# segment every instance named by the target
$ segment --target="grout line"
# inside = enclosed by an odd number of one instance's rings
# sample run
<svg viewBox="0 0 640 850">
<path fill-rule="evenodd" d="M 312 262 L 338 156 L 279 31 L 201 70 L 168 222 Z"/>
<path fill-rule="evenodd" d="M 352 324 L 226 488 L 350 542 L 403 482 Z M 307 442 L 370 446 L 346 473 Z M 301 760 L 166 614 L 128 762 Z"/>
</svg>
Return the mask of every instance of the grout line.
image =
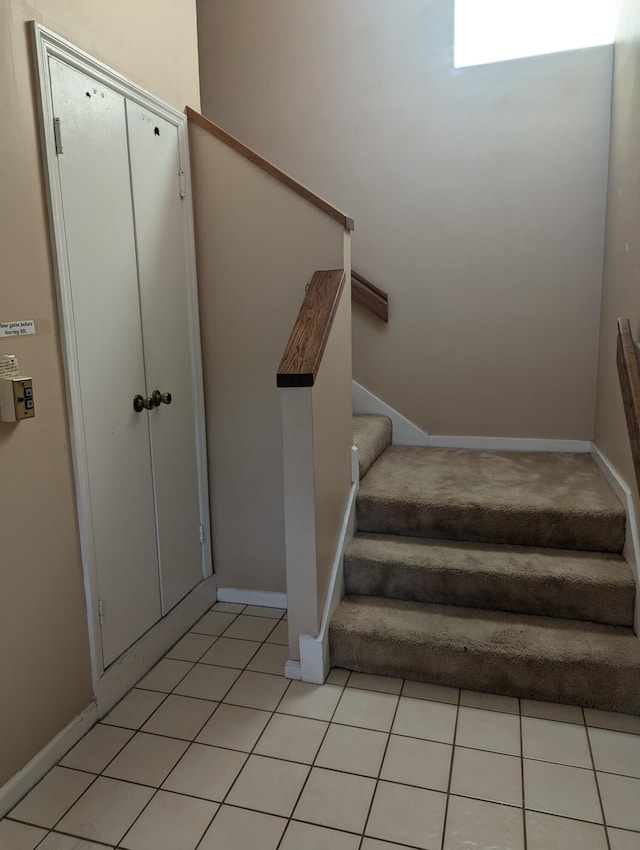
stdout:
<svg viewBox="0 0 640 850">
<path fill-rule="evenodd" d="M 519 714 L 520 759 L 521 789 L 522 811 L 522 817 L 523 839 L 524 850 L 527 850 L 528 844 L 528 840 L 526 818 L 525 795 L 524 760 L 523 722 L 522 708 L 521 699 L 518 700 Z"/>
<path fill-rule="evenodd" d="M 451 794 L 451 789 L 454 763 L 456 752 L 456 743 L 462 695 L 462 689 L 458 690 L 458 700 L 456 708 L 456 714 L 453 739 L 451 746 L 451 760 L 445 800 L 445 807 L 442 826 L 442 835 L 440 849 L 444 850 L 447 822 L 449 810 L 449 805 Z"/>
<path fill-rule="evenodd" d="M 583 707 L 582 711 L 585 722 L 585 728 L 588 746 L 592 765 L 593 775 L 598 797 L 606 839 L 607 846 L 608 850 L 611 850 L 611 845 L 605 811 L 596 768 L 589 732 L 589 728 L 586 723 L 586 718 Z"/>
</svg>

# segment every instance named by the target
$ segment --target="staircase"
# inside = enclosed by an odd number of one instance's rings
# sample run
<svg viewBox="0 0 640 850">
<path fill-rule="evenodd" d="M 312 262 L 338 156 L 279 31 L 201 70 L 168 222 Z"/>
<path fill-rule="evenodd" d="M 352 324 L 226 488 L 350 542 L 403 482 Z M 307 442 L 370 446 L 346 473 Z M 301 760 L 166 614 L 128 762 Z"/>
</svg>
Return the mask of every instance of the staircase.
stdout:
<svg viewBox="0 0 640 850">
<path fill-rule="evenodd" d="M 508 695 L 640 714 L 640 643 L 633 630 L 635 582 L 621 554 L 625 535 L 625 512 L 589 455 L 487 451 L 391 446 L 391 422 L 384 416 L 363 416 L 354 418 L 354 441 L 359 449 L 361 483 L 357 501 L 358 533 L 345 554 L 345 595 L 329 627 L 332 666 Z"/>
</svg>

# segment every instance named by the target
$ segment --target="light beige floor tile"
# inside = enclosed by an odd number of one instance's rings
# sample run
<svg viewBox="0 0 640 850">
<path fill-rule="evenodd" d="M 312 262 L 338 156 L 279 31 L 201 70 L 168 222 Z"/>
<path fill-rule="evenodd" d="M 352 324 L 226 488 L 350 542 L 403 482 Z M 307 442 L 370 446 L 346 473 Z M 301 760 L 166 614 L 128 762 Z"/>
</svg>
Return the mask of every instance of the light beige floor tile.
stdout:
<svg viewBox="0 0 640 850">
<path fill-rule="evenodd" d="M 596 822 L 602 822 L 602 815 L 593 772 L 585 769 L 524 759 L 524 791 L 526 808 L 567 817 Z"/>
<path fill-rule="evenodd" d="M 289 684 L 289 680 L 283 677 L 254 672 L 244 671 L 240 676 L 225 698 L 225 703 L 270 711 L 274 710 L 280 701 Z"/>
<path fill-rule="evenodd" d="M 246 615 L 262 617 L 279 620 L 286 613 L 286 609 L 278 608 L 274 608 L 263 606 L 248 605 L 244 612 Z"/>
<path fill-rule="evenodd" d="M 315 825 L 291 821 L 288 827 L 283 840 L 278 850 L 359 850 L 360 836 L 339 831 L 329 829 Z"/>
<path fill-rule="evenodd" d="M 611 712 L 588 708 L 584 708 L 584 713 L 587 726 L 597 728 L 601 728 L 630 733 L 640 734 L 640 716 Z"/>
<path fill-rule="evenodd" d="M 377 777 L 384 754 L 389 734 L 380 732 L 348 726 L 344 726 L 332 723 L 323 742 L 315 762 L 317 766 L 361 775 Z"/>
<path fill-rule="evenodd" d="M 317 768 L 313 768 L 294 812 L 293 818 L 344 831 L 362 832 L 375 788 L 375 780 L 359 776 Z"/>
<path fill-rule="evenodd" d="M 167 792 L 159 791 L 123 839 L 120 846 L 129 850 L 193 850 L 209 825 L 218 808 L 217 803 Z"/>
<path fill-rule="evenodd" d="M 191 741 L 196 737 L 216 708 L 219 703 L 171 694 L 146 723 L 142 731 Z"/>
<path fill-rule="evenodd" d="M 401 845 L 375 839 L 364 837 L 361 846 L 361 850 L 402 850 Z"/>
<path fill-rule="evenodd" d="M 175 690 L 175 694 L 214 701 L 221 701 L 241 673 L 235 669 L 199 663 L 195 665 Z"/>
<path fill-rule="evenodd" d="M 203 654 L 215 643 L 216 638 L 213 636 L 189 632 L 164 656 L 167 658 L 191 662 L 199 661 Z"/>
<path fill-rule="evenodd" d="M 342 668 L 332 668 L 326 680 L 326 684 L 332 684 L 341 686 L 345 686 L 350 675 L 350 671 Z"/>
<path fill-rule="evenodd" d="M 138 732 L 105 770 L 104 775 L 131 782 L 159 787 L 189 746 L 187 742 L 165 737 Z"/>
<path fill-rule="evenodd" d="M 275 624 L 273 620 L 266 618 L 249 616 L 243 613 L 237 617 L 233 623 L 225 630 L 224 637 L 231 638 L 258 641 L 260 642 L 266 639 L 273 629 Z"/>
<path fill-rule="evenodd" d="M 368 836 L 430 850 L 440 850 L 444 821 L 446 795 L 437 792 L 381 781 L 378 785 L 365 832 Z"/>
<path fill-rule="evenodd" d="M 403 684 L 403 679 L 399 678 L 370 674 L 356 672 L 352 672 L 347 684 L 350 687 L 393 694 L 400 694 Z"/>
<path fill-rule="evenodd" d="M 261 646 L 259 642 L 220 637 L 215 644 L 201 659 L 201 663 L 243 669 L 248 663 Z"/>
<path fill-rule="evenodd" d="M 457 709 L 454 705 L 406 697 L 402 696 L 400 700 L 392 729 L 393 733 L 406 736 L 427 739 L 444 743 L 453 743 Z"/>
<path fill-rule="evenodd" d="M 134 732 L 130 730 L 99 723 L 92 728 L 67 754 L 58 764 L 64 766 L 99 774 L 133 736 Z"/>
<path fill-rule="evenodd" d="M 163 784 L 163 789 L 206 799 L 221 802 L 239 773 L 247 757 L 244 753 L 205 745 L 192 744 Z"/>
<path fill-rule="evenodd" d="M 516 757 L 478 750 L 455 747 L 451 789 L 451 793 L 461 796 L 466 796 L 488 801 L 518 806 L 522 806 L 522 791 L 521 760 Z"/>
<path fill-rule="evenodd" d="M 594 763 L 596 770 L 620 774 L 633 777 L 640 778 L 640 736 L 622 732 L 599 729 L 590 729 L 589 733 Z"/>
<path fill-rule="evenodd" d="M 318 685 L 296 681 L 292 681 L 277 709 L 278 712 L 324 720 L 331 720 L 337 705 L 343 692 L 343 688 L 332 684 Z"/>
<path fill-rule="evenodd" d="M 46 834 L 46 829 L 41 829 L 34 826 L 19 823 L 9 820 L 0 820 L 0 847 L 10 850 L 33 850 L 39 843 Z"/>
<path fill-rule="evenodd" d="M 562 722 L 573 723 L 580 725 L 584 725 L 584 719 L 581 707 L 556 703 L 523 699 L 521 702 L 521 712 L 522 716 L 534 717 Z"/>
<path fill-rule="evenodd" d="M 99 777 L 65 816 L 57 826 L 58 830 L 95 841 L 113 845 L 118 843 L 154 794 L 154 789 L 103 777 Z"/>
<path fill-rule="evenodd" d="M 561 850 L 608 850 L 604 827 L 598 825 L 535 812 L 526 811 L 526 823 L 527 845 L 528 850 L 550 850 L 550 848 L 561 848 Z"/>
<path fill-rule="evenodd" d="M 98 844 L 89 840 L 67 835 L 52 831 L 47 836 L 38 846 L 38 850 L 112 850 L 103 844 Z M 13 848 L 12 846 L 11 850 L 20 850 L 20 848 Z"/>
<path fill-rule="evenodd" d="M 247 666 L 248 670 L 278 675 L 282 676 L 284 672 L 284 668 L 285 664 L 288 659 L 288 647 L 275 644 L 265 644 L 264 643 Z"/>
<path fill-rule="evenodd" d="M 277 623 L 277 624 L 266 639 L 266 643 L 275 643 L 287 646 L 288 644 L 288 625 L 286 619 L 286 618 Z"/>
<path fill-rule="evenodd" d="M 199 850 L 275 850 L 287 824 L 286 819 L 267 814 L 237 808 L 225 805 L 221 807 L 198 849 Z"/>
<path fill-rule="evenodd" d="M 610 826 L 637 831 L 640 831 L 640 780 L 638 779 L 598 772 L 597 776 L 606 822 Z"/>
<path fill-rule="evenodd" d="M 385 780 L 441 791 L 447 791 L 453 749 L 451 745 L 395 735 L 391 735 L 380 776 Z"/>
<path fill-rule="evenodd" d="M 464 707 L 460 707 L 459 712 L 456 736 L 456 745 L 513 755 L 520 755 L 520 721 L 518 717 L 506 714 L 479 709 Z"/>
<path fill-rule="evenodd" d="M 198 743 L 225 747 L 249 752 L 254 746 L 270 718 L 270 713 L 263 711 L 231 705 L 221 704 L 196 739 Z"/>
<path fill-rule="evenodd" d="M 519 701 L 517 698 L 470 690 L 462 690 L 460 697 L 460 705 L 477 708 L 519 715 Z"/>
<path fill-rule="evenodd" d="M 352 689 L 346 687 L 343 692 L 333 718 L 334 722 L 386 732 L 390 730 L 398 701 L 397 695 Z"/>
<path fill-rule="evenodd" d="M 41 827 L 52 828 L 95 779 L 94 775 L 90 773 L 85 773 L 56 766 L 32 789 L 10 813 L 10 817 Z"/>
<path fill-rule="evenodd" d="M 269 722 L 255 748 L 255 753 L 276 758 L 311 764 L 317 753 L 328 726 L 328 722 L 285 715 L 274 714 Z"/>
<path fill-rule="evenodd" d="M 522 737 L 523 757 L 588 768 L 592 766 L 589 744 L 585 727 L 572 724 L 537 718 L 522 717 Z"/>
<path fill-rule="evenodd" d="M 611 850 L 640 850 L 640 833 L 636 832 L 629 832 L 610 827 L 607 831 L 609 836 Z"/>
<path fill-rule="evenodd" d="M 238 614 L 243 612 L 246 606 L 240 603 L 216 602 L 210 610 L 216 612 L 233 613 Z"/>
<path fill-rule="evenodd" d="M 150 690 L 168 693 L 172 691 L 176 686 L 193 667 L 193 663 L 174 659 L 162 658 L 150 672 L 139 681 L 137 687 Z"/>
<path fill-rule="evenodd" d="M 402 692 L 402 696 L 439 702 L 457 705 L 459 700 L 459 689 L 450 687 L 420 682 L 405 680 Z"/>
<path fill-rule="evenodd" d="M 228 612 L 222 612 L 218 610 L 210 610 L 192 627 L 191 632 L 213 636 L 220 636 L 234 621 L 238 615 Z"/>
<path fill-rule="evenodd" d="M 491 850 L 524 850 L 524 833 L 522 813 L 521 809 L 466 798 L 451 796 L 448 809 L 444 850 L 467 850 L 467 848 L 491 848 Z M 558 845 L 551 846 L 559 849 Z"/>
<path fill-rule="evenodd" d="M 116 705 L 102 721 L 101 723 L 133 729 L 139 729 L 158 707 L 166 697 L 165 693 L 134 688 Z"/>
<path fill-rule="evenodd" d="M 230 804 L 285 817 L 290 815 L 309 772 L 309 766 L 253 755 L 249 758 L 234 785 L 226 801 Z"/>
</svg>

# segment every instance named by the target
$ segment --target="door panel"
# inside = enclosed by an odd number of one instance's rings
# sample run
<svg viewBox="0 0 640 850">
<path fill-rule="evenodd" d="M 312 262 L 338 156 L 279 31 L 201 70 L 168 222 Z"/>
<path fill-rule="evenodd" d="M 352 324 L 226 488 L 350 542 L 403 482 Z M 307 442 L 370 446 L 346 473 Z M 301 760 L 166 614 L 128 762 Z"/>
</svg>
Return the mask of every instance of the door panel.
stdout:
<svg viewBox="0 0 640 850">
<path fill-rule="evenodd" d="M 157 556 L 148 413 L 134 413 L 132 399 L 145 388 L 124 97 L 53 58 L 49 63 L 55 116 L 61 119 L 62 153 L 58 156 L 73 307 L 73 319 L 81 392 L 97 580 L 105 618 L 102 628 L 103 659 L 105 668 L 159 619 L 161 611 L 157 571 Z"/>
<path fill-rule="evenodd" d="M 149 414 L 156 502 L 163 612 L 167 612 L 203 578 L 203 550 L 200 540 L 200 509 L 191 352 L 182 200 L 180 196 L 179 175 L 180 166 L 177 128 L 128 99 L 126 104 L 137 249 L 147 391 L 171 392 L 172 404 L 162 404 Z"/>
</svg>

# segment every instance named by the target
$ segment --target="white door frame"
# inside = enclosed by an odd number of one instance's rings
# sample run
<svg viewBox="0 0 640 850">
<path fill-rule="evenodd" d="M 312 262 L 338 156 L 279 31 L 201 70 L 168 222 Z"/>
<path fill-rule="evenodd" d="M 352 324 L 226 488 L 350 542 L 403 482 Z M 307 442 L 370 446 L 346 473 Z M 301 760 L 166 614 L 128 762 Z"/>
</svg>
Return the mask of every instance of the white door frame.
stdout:
<svg viewBox="0 0 640 850">
<path fill-rule="evenodd" d="M 86 598 L 94 694 L 105 671 L 102 659 L 102 646 L 98 607 L 98 589 L 90 506 L 88 468 L 85 447 L 78 364 L 76 352 L 70 274 L 66 254 L 66 238 L 54 132 L 54 113 L 49 80 L 49 57 L 57 59 L 151 111 L 177 128 L 185 201 L 183 205 L 183 226 L 187 271 L 188 313 L 191 338 L 191 361 L 194 380 L 194 411 L 198 465 L 200 520 L 204 530 L 203 559 L 203 580 L 212 575 L 204 408 L 191 185 L 186 116 L 161 101 L 53 32 L 32 21 L 31 25 L 35 55 L 39 105 L 41 144 L 46 185 L 54 269 L 56 278 L 63 358 L 66 373 L 67 397 Z"/>
</svg>

